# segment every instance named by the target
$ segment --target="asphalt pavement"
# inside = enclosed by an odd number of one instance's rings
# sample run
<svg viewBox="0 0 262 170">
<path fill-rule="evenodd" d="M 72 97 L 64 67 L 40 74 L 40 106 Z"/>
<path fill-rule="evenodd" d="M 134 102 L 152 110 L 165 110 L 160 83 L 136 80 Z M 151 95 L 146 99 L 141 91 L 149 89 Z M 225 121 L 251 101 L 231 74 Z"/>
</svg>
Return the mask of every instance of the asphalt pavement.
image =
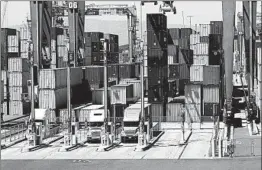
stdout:
<svg viewBox="0 0 262 170">
<path fill-rule="evenodd" d="M 1 166 L 2 170 L 48 170 L 46 169 L 55 170 L 91 170 L 102 170 L 106 169 L 111 170 L 135 170 L 133 169 L 141 170 L 139 169 L 148 170 L 158 170 L 160 169 L 164 170 L 168 169 L 191 170 L 244 170 L 261 170 L 261 157 L 257 157 L 255 158 L 240 158 L 208 160 L 207 159 L 197 160 L 5 160 L 1 162 Z"/>
</svg>

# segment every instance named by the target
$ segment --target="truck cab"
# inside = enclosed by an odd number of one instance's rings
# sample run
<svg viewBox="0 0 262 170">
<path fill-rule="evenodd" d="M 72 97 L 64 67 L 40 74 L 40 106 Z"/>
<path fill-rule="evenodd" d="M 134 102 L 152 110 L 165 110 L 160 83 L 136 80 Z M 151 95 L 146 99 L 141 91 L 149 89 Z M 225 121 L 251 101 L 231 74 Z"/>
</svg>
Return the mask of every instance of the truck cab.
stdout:
<svg viewBox="0 0 262 170">
<path fill-rule="evenodd" d="M 89 115 L 86 121 L 87 121 L 88 127 L 87 126 L 88 131 L 87 138 L 88 141 L 99 140 L 101 139 L 101 134 L 102 128 L 104 124 L 105 115 L 104 110 L 105 109 L 94 109 L 89 112 Z M 110 125 L 110 121 L 108 124 Z"/>
<path fill-rule="evenodd" d="M 137 104 L 134 104 L 125 109 L 124 114 L 123 124 L 123 128 L 121 134 L 121 138 L 136 139 L 138 138 L 139 128 L 139 126 L 141 118 L 141 104 L 139 103 L 135 103 Z M 148 123 L 148 116 L 150 115 L 151 111 L 151 104 L 145 103 L 144 106 L 145 121 L 145 125 L 149 124 Z M 145 130 L 147 129 L 146 127 Z"/>
<path fill-rule="evenodd" d="M 50 134 L 49 118 L 51 114 L 49 109 L 35 109 L 35 119 L 36 135 L 36 142 L 37 144 L 41 144 L 43 139 L 47 138 Z M 30 114 L 30 116 L 30 121 L 32 118 Z M 31 129 L 30 127 L 29 130 Z"/>
</svg>

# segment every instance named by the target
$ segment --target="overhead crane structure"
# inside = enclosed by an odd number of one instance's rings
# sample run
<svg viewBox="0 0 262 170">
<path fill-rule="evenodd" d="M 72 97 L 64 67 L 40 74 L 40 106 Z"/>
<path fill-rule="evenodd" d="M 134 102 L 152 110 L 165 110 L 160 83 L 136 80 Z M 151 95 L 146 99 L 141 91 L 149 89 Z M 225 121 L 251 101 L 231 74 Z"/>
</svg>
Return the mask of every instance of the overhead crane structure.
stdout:
<svg viewBox="0 0 262 170">
<path fill-rule="evenodd" d="M 137 10 L 135 5 L 131 6 L 129 6 L 125 4 L 114 4 L 116 5 L 110 4 L 98 5 L 94 4 L 90 4 L 85 6 L 85 15 L 88 16 L 107 15 L 118 15 L 122 16 L 126 15 L 127 16 L 128 30 L 128 35 L 129 53 L 129 57 L 135 60 L 136 59 L 134 53 L 135 49 L 137 46 L 137 34 L 139 21 L 138 20 L 137 14 Z"/>
</svg>

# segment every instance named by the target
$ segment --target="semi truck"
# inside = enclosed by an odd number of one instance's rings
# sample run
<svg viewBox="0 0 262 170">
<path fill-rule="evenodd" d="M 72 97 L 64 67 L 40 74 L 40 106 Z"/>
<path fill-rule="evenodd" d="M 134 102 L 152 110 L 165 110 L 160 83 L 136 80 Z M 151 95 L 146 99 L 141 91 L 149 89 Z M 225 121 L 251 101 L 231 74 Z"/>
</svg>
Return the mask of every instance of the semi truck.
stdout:
<svg viewBox="0 0 262 170">
<path fill-rule="evenodd" d="M 126 108 L 124 112 L 123 127 L 121 134 L 121 140 L 123 141 L 126 139 L 138 140 L 139 128 L 141 117 L 141 105 L 140 103 L 136 103 Z M 151 134 L 150 130 L 152 126 L 151 115 L 151 104 L 145 103 L 144 107 L 144 111 L 145 123 L 144 129 L 147 133 L 149 138 L 152 137 L 152 132 Z"/>
</svg>

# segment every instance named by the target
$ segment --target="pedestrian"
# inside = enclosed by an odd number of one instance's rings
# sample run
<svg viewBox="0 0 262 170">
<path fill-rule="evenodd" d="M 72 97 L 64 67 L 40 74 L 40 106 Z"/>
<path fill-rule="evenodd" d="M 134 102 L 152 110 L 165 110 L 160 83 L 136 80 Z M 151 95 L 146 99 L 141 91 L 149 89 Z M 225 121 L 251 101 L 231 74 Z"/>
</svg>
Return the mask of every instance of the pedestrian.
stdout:
<svg viewBox="0 0 262 170">
<path fill-rule="evenodd" d="M 184 127 L 185 117 L 185 113 L 184 104 L 182 104 L 181 107 L 181 128 L 184 133 Z"/>
</svg>

